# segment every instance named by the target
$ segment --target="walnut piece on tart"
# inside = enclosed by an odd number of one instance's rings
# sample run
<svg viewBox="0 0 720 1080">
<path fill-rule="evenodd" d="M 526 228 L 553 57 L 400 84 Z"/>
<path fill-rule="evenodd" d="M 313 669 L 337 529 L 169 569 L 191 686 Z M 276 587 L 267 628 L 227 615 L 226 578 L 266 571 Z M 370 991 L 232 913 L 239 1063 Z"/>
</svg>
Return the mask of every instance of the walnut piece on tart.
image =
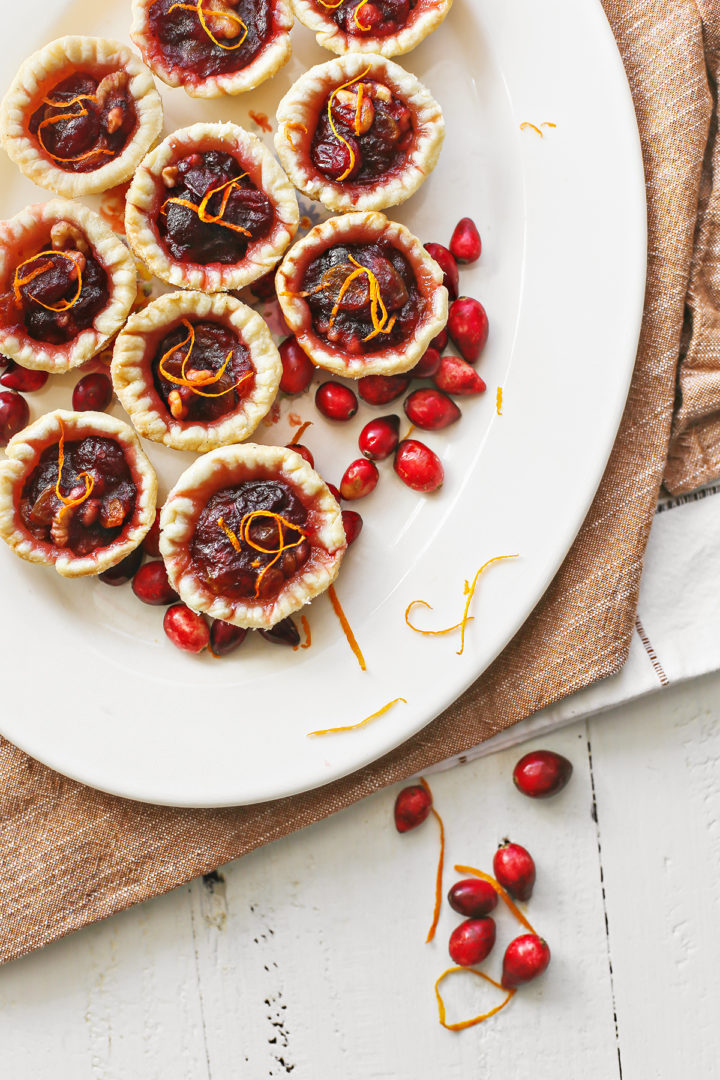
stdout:
<svg viewBox="0 0 720 1080">
<path fill-rule="evenodd" d="M 29 207 L 7 221 L 0 222 L 0 352 L 25 367 L 63 373 L 90 360 L 122 326 L 137 296 L 137 268 L 130 253 L 100 216 L 78 203 L 59 199 Z"/>
<path fill-rule="evenodd" d="M 351 53 L 309 69 L 291 88 L 278 105 L 275 144 L 282 165 L 296 187 L 332 210 L 377 210 L 404 202 L 417 190 L 436 165 L 444 138 L 445 126 L 441 108 L 415 76 L 380 55 Z"/>
<path fill-rule="evenodd" d="M 452 0 L 292 0 L 293 10 L 298 20 L 315 32 L 318 44 L 337 54 L 356 51 L 375 53 L 388 57 L 406 53 L 415 47 L 440 25 L 450 10 Z"/>
<path fill-rule="evenodd" d="M 137 436 L 128 425 L 104 413 L 58 411 L 42 416 L 15 436 L 6 447 L 6 459 L 0 463 L 0 536 L 21 559 L 51 565 L 64 577 L 96 575 L 120 562 L 141 543 L 154 521 L 157 489 L 155 472 L 141 448 Z"/>
<path fill-rule="evenodd" d="M 243 93 L 256 87 L 276 73 L 289 60 L 291 53 L 290 31 L 293 24 L 293 15 L 289 0 L 198 0 L 180 3 L 175 0 L 132 0 L 133 20 L 131 36 L 149 66 L 157 76 L 170 86 L 183 88 L 190 96 L 208 98 Z"/>
<path fill-rule="evenodd" d="M 239 289 L 272 269 L 296 233 L 299 216 L 295 191 L 272 154 L 257 137 L 232 123 L 212 124 L 199 123 L 173 133 L 145 158 L 135 175 L 126 200 L 126 233 L 134 252 L 156 276 L 173 285 L 210 292 Z"/>
<path fill-rule="evenodd" d="M 247 443 L 217 449 L 199 458 L 182 474 L 162 508 L 160 546 L 171 584 L 189 607 L 238 626 L 268 628 L 302 607 L 334 582 L 347 546 L 340 508 L 322 479 L 298 453 L 288 448 Z"/>
<path fill-rule="evenodd" d="M 287 253 L 276 275 L 276 291 L 286 322 L 313 363 L 336 374 L 351 378 L 402 373 L 412 368 L 447 322 L 448 298 L 441 270 L 410 230 L 377 212 L 352 212 L 317 225 Z"/>
<path fill-rule="evenodd" d="M 131 317 L 116 340 L 111 368 L 114 389 L 140 435 L 180 450 L 205 451 L 249 438 L 276 398 L 282 371 L 280 356 L 263 318 L 240 301 L 225 294 L 208 295 L 191 291 L 165 294 Z"/>
<path fill-rule="evenodd" d="M 116 41 L 82 36 L 67 36 L 52 42 L 25 59 L 0 105 L 0 137 L 7 153 L 29 179 L 68 198 L 101 192 L 128 180 L 160 134 L 163 121 L 162 105 L 150 71 L 127 47 Z"/>
</svg>

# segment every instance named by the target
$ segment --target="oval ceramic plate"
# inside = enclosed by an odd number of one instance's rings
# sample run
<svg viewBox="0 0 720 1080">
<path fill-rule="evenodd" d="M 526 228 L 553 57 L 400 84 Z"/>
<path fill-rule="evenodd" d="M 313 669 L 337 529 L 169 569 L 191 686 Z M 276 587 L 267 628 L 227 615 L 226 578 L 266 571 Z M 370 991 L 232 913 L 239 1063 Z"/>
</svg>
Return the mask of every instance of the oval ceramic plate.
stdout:
<svg viewBox="0 0 720 1080">
<path fill-rule="evenodd" d="M 322 785 L 374 760 L 414 734 L 457 697 L 494 659 L 541 598 L 582 523 L 606 464 L 626 399 L 639 334 L 645 275 L 645 200 L 642 164 L 632 102 L 617 49 L 598 0 L 515 1 L 457 0 L 445 23 L 422 46 L 399 60 L 425 82 L 445 109 L 448 135 L 439 165 L 420 191 L 395 215 L 424 240 L 446 241 L 460 215 L 475 217 L 484 241 L 481 261 L 462 272 L 461 292 L 481 298 L 489 313 L 492 334 L 478 367 L 489 388 L 484 396 L 464 401 L 461 423 L 425 439 L 443 458 L 447 482 L 434 496 L 419 496 L 403 486 L 385 462 L 377 491 L 359 505 L 365 528 L 346 558 L 336 589 L 368 665 L 362 672 L 325 595 L 307 609 L 313 644 L 295 651 L 250 636 L 238 652 L 222 661 L 178 653 L 162 632 L 162 611 L 136 602 L 129 587 L 112 589 L 97 581 L 69 582 L 0 550 L 0 586 L 4 600 L 0 642 L 5 671 L 2 733 L 32 756 L 88 784 L 132 798 L 179 805 L 224 805 L 266 800 Z M 129 0 L 44 0 L 34 21 L 19 7 L 10 8 L 2 68 L 4 86 L 27 51 L 67 32 L 129 38 Z M 233 120 L 256 131 L 294 80 L 310 65 L 328 59 L 305 28 L 295 25 L 292 61 L 275 78 L 251 94 L 221 101 L 191 101 L 182 90 L 163 89 L 167 131 L 201 119 Z M 364 405 L 351 425 L 334 425 L 320 417 L 308 395 L 282 401 L 278 421 L 260 428 L 260 441 L 286 443 L 298 419 L 314 421 L 304 438 L 325 478 L 337 484 L 346 464 L 357 456 L 357 432 L 373 414 L 401 410 L 401 401 L 378 411 Z M 487 559 L 516 552 L 519 558 L 493 565 L 480 581 L 462 655 L 457 634 L 427 638 L 408 629 L 403 614 L 411 600 L 426 600 L 434 610 L 416 609 L 415 619 L 428 629 L 449 626 L 463 614 L 464 584 Z M 50 195 L 31 186 L 4 157 L 0 169 L 3 217 Z M 68 402 L 77 375 L 50 380 L 44 392 L 29 397 L 33 416 Z M 192 457 L 146 444 L 165 493 Z M 406 699 L 362 729 L 341 734 L 307 737 L 314 730 L 357 723 L 397 697 Z M 497 388 L 502 387 L 502 415 L 496 411 Z"/>
</svg>

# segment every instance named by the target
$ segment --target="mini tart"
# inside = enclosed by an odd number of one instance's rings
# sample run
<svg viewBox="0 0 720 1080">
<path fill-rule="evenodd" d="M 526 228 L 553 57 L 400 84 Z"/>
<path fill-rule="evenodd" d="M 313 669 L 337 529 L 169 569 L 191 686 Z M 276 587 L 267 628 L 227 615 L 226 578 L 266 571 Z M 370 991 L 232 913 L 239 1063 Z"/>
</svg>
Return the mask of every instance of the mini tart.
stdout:
<svg viewBox="0 0 720 1080">
<path fill-rule="evenodd" d="M 140 544 L 154 521 L 157 489 L 156 475 L 130 426 L 104 413 L 58 411 L 44 415 L 15 436 L 6 447 L 6 459 L 0 463 L 0 537 L 24 560 L 51 565 L 64 577 L 95 575 L 120 562 Z M 63 463 L 59 499 L 57 485 L 61 451 Z"/>
<path fill-rule="evenodd" d="M 453 0 L 353 0 L 292 0 L 294 12 L 298 20 L 315 33 L 319 45 L 337 54 L 349 52 L 369 52 L 389 57 L 409 52 L 440 25 L 450 10 Z"/>
<path fill-rule="evenodd" d="M 137 295 L 137 269 L 130 252 L 98 215 L 78 203 L 59 199 L 28 207 L 9 221 L 0 222 L 0 352 L 26 367 L 58 373 L 73 369 L 95 356 L 124 323 Z"/>
<path fill-rule="evenodd" d="M 281 163 L 295 186 L 333 211 L 376 210 L 402 203 L 414 193 L 437 164 L 445 133 L 442 110 L 426 88 L 408 71 L 379 55 L 351 53 L 308 70 L 291 88 L 278 105 L 275 144 Z"/>
<path fill-rule="evenodd" d="M 203 0 L 179 4 L 174 0 L 133 0 L 133 22 L 131 36 L 149 66 L 161 80 L 173 87 L 181 86 L 190 96 L 207 98 L 238 94 L 251 90 L 273 75 L 288 62 L 291 54 L 290 31 L 293 24 L 293 12 L 288 0 Z"/>
<path fill-rule="evenodd" d="M 126 234 L 135 253 L 157 277 L 173 285 L 210 292 L 239 289 L 272 269 L 297 231 L 299 215 L 295 191 L 273 156 L 258 138 L 237 125 L 199 123 L 171 134 L 145 158 L 135 175 L 126 200 Z"/>
<path fill-rule="evenodd" d="M 149 69 L 126 47 L 117 42 L 99 38 L 70 36 L 57 39 L 29 57 L 22 65 L 0 107 L 0 137 L 8 155 L 29 179 L 68 198 L 100 192 L 127 181 L 160 134 L 163 122 L 162 104 Z"/>
<path fill-rule="evenodd" d="M 140 435 L 176 449 L 202 452 L 248 438 L 271 407 L 277 393 L 282 372 L 280 356 L 265 322 L 257 313 L 233 297 L 221 294 L 210 296 L 195 292 L 179 292 L 161 296 L 130 318 L 116 341 L 111 368 L 114 389 Z"/>
<path fill-rule="evenodd" d="M 242 627 L 270 627 L 302 607 L 334 582 L 347 546 L 340 509 L 321 477 L 292 449 L 252 444 L 224 447 L 201 457 L 182 474 L 162 509 L 160 547 L 173 587 L 191 608 Z"/>
<path fill-rule="evenodd" d="M 417 362 L 447 321 L 448 297 L 441 270 L 416 237 L 403 226 L 376 212 L 356 212 L 329 219 L 315 227 L 287 253 L 276 275 L 276 292 L 287 324 L 314 365 L 351 379 L 373 374 L 393 374 L 408 371 Z"/>
</svg>

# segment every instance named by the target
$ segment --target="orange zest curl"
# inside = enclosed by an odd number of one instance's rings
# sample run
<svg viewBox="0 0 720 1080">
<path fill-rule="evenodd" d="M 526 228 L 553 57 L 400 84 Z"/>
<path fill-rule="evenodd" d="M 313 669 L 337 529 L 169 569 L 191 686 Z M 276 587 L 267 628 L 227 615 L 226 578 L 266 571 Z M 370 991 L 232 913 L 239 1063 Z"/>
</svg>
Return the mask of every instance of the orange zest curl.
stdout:
<svg viewBox="0 0 720 1080">
<path fill-rule="evenodd" d="M 496 411 L 498 416 L 502 416 L 503 396 L 503 390 L 501 386 L 498 386 L 496 393 Z"/>
<path fill-rule="evenodd" d="M 297 525 L 290 522 L 281 515 L 269 510 L 256 510 L 244 515 L 240 523 L 239 536 L 234 533 L 225 523 L 222 517 L 217 520 L 217 525 L 225 534 L 234 548 L 239 554 L 242 550 L 241 542 L 259 552 L 274 556 L 257 577 L 255 587 L 255 598 L 258 598 L 261 584 L 264 577 L 280 558 L 285 551 L 302 543 L 307 534 Z M 279 539 L 279 547 L 267 548 L 256 542 L 250 535 L 250 527 L 257 518 L 268 518 L 275 521 L 278 529 Z M 286 527 L 301 534 L 297 540 L 286 542 L 284 530 Z M 253 568 L 258 569 L 261 564 L 261 560 L 255 560 L 252 564 Z"/>
<path fill-rule="evenodd" d="M 237 536 L 232 529 L 231 529 L 225 524 L 224 520 L 221 516 L 217 521 L 217 525 L 226 535 L 236 552 L 241 553 L 242 549 Z"/>
<path fill-rule="evenodd" d="M 520 124 L 520 130 L 526 130 L 530 129 L 534 131 L 542 138 L 544 137 L 542 130 L 532 123 L 528 122 L 524 122 Z"/>
<path fill-rule="evenodd" d="M 324 0 L 318 0 L 319 4 L 329 10 L 334 10 L 340 7 L 344 0 L 338 0 L 334 3 L 329 3 Z"/>
<path fill-rule="evenodd" d="M 302 131 L 306 136 L 308 133 L 308 128 L 302 123 L 289 121 L 285 125 L 285 137 L 293 149 L 297 149 L 291 138 L 290 133 L 292 131 Z"/>
<path fill-rule="evenodd" d="M 318 730 L 307 733 L 307 737 L 319 736 L 356 730 L 369 724 L 376 719 L 386 713 L 399 702 L 407 703 L 407 699 L 399 697 L 389 702 L 380 709 L 370 715 L 359 722 L 354 724 Z"/>
<path fill-rule="evenodd" d="M 357 102 L 354 123 L 354 131 L 357 136 L 361 135 L 360 127 L 361 125 L 362 111 L 363 93 L 364 87 L 362 82 L 358 86 Z M 362 0 L 362 4 L 368 1 L 366 0 Z"/>
<path fill-rule="evenodd" d="M 334 586 L 331 584 L 328 589 L 328 594 L 334 611 L 341 625 L 349 644 L 357 659 L 362 672 L 367 670 L 366 662 L 351 628 L 344 611 L 337 596 Z"/>
<path fill-rule="evenodd" d="M 88 109 L 83 105 L 84 101 L 97 102 L 96 94 L 81 94 L 66 102 L 54 101 L 47 97 L 44 98 L 42 103 L 54 108 L 70 108 L 76 105 L 80 106 L 80 112 L 65 112 L 55 117 L 47 117 L 39 124 L 36 135 L 39 145 L 46 154 L 55 161 L 63 163 L 76 163 L 96 155 L 106 155 L 113 156 L 114 151 L 103 147 L 96 147 L 76 157 L 64 158 L 57 155 L 48 149 L 43 140 L 42 132 L 44 128 L 63 122 L 88 116 Z"/>
<path fill-rule="evenodd" d="M 506 1006 L 515 994 L 515 989 L 506 990 L 502 985 L 483 972 L 464 966 L 454 966 L 443 972 L 435 982 L 435 991 L 438 1008 L 439 1023 L 446 1029 L 452 1031 L 460 1031 L 475 1026 L 496 1014 Z M 481 1015 L 462 1021 L 454 1023 L 447 1023 L 445 1005 L 440 990 L 440 985 L 446 978 L 456 973 L 465 973 L 481 978 L 501 991 L 505 991 L 507 996 L 501 1004 Z"/>
<path fill-rule="evenodd" d="M 234 384 L 224 390 L 212 393 L 205 392 L 202 388 L 218 382 L 224 373 L 233 355 L 233 349 L 229 351 L 224 363 L 216 372 L 201 372 L 198 377 L 190 378 L 186 377 L 186 370 L 195 342 L 195 331 L 193 326 L 188 320 L 182 319 L 182 325 L 188 329 L 188 335 L 183 341 L 167 350 L 159 362 L 158 369 L 163 378 L 172 383 L 189 388 L 199 396 L 209 398 L 217 398 L 237 389 L 247 378 L 252 377 L 253 371 L 245 372 Z M 180 377 L 172 375 L 164 366 L 167 360 L 178 350 L 189 343 L 189 348 L 183 360 Z"/>
<path fill-rule="evenodd" d="M 244 173 L 237 177 L 227 182 L 209 190 L 203 198 L 200 205 L 179 197 L 170 197 L 163 203 L 160 212 L 166 212 L 165 208 L 170 202 L 183 206 L 196 212 L 201 222 L 209 224 L 217 224 L 249 237 L 251 236 L 250 231 L 239 225 L 224 220 L 224 215 L 234 186 L 248 174 Z M 219 213 L 215 215 L 208 215 L 207 210 L 210 199 L 220 191 L 224 191 L 223 197 Z"/>
<path fill-rule="evenodd" d="M 363 72 L 347 82 L 335 88 L 330 95 L 327 109 L 329 122 L 333 133 L 338 140 L 344 144 L 348 151 L 350 156 L 350 163 L 346 170 L 334 182 L 339 183 L 346 179 L 354 169 L 356 161 L 356 156 L 352 148 L 345 138 L 337 131 L 332 114 L 332 108 L 335 98 L 339 91 L 346 88 L 363 79 L 370 72 L 370 65 Z"/>
<path fill-rule="evenodd" d="M 355 268 L 347 276 L 341 286 L 330 314 L 329 324 L 332 328 L 343 298 L 353 280 L 365 274 L 367 276 L 370 299 L 370 314 L 374 329 L 362 341 L 368 341 L 380 333 L 389 334 L 397 320 L 395 315 L 389 318 L 387 310 L 382 299 L 379 283 L 375 274 L 368 268 L 359 263 L 351 254 L 348 258 Z"/>
<path fill-rule="evenodd" d="M 204 31 L 213 43 L 220 48 L 229 51 L 239 48 L 247 38 L 248 28 L 241 18 L 234 13 L 203 8 L 203 0 L 198 0 L 198 4 L 174 3 L 168 10 L 168 15 L 177 8 L 196 12 L 202 27 Z M 232 44 L 225 44 L 217 39 L 207 25 L 205 16 L 214 16 L 227 19 L 236 24 L 243 32 L 239 40 Z"/>
<path fill-rule="evenodd" d="M 440 915 L 442 899 L 442 888 L 445 850 L 445 834 L 443 821 L 433 804 L 430 811 L 437 820 L 440 832 L 440 848 L 436 876 L 435 900 L 431 925 L 426 938 L 426 944 L 434 938 Z M 420 782 L 432 800 L 432 793 L 425 779 L 421 778 Z"/>
<path fill-rule="evenodd" d="M 301 424 L 288 445 L 292 446 L 297 444 L 302 436 L 309 426 L 311 426 L 313 422 L 312 421 L 308 421 Z"/>
<path fill-rule="evenodd" d="M 312 641 L 311 628 L 308 620 L 306 616 L 302 614 L 301 618 L 301 622 L 305 636 L 305 640 L 300 647 L 303 649 L 307 649 L 311 647 Z"/>
<path fill-rule="evenodd" d="M 58 444 L 58 477 L 55 486 L 55 492 L 58 499 L 64 504 L 59 513 L 59 518 L 72 508 L 80 505 L 88 499 L 94 487 L 94 478 L 86 471 L 80 472 L 77 479 L 84 478 L 85 484 L 85 492 L 79 497 L 72 499 L 62 494 L 60 487 L 64 462 L 64 444 L 65 434 L 63 422 L 59 418 L 60 436 Z"/>
<path fill-rule="evenodd" d="M 518 921 L 532 934 L 536 934 L 535 930 L 498 881 L 490 875 L 474 867 L 463 865 L 455 865 L 454 870 L 459 873 L 467 874 L 471 874 L 489 883 L 495 890 Z"/>
<path fill-rule="evenodd" d="M 37 259 L 46 256 L 64 258 L 71 262 L 77 271 L 78 281 L 75 295 L 70 301 L 62 300 L 56 305 L 47 305 L 30 293 L 30 298 L 46 310 L 61 313 L 68 311 L 78 302 L 83 288 L 82 275 L 75 255 L 66 252 L 51 250 L 45 250 L 21 263 L 16 269 L 13 284 L 13 289 L 16 302 L 18 306 L 22 306 L 22 296 L 19 289 L 33 280 L 52 267 L 52 261 L 34 269 L 24 276 L 19 276 L 23 268 Z"/>
<path fill-rule="evenodd" d="M 358 15 L 361 9 L 369 0 L 360 0 L 360 3 L 356 7 L 353 14 L 353 18 L 356 26 L 363 32 L 367 32 L 371 30 L 371 27 L 363 24 L 359 21 Z"/>
</svg>

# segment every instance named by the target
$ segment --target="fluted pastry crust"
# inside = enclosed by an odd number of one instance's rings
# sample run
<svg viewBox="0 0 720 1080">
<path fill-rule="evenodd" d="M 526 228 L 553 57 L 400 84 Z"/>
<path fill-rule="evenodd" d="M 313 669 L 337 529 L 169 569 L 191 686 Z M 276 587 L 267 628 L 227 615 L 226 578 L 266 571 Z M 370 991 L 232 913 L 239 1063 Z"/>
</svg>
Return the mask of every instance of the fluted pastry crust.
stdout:
<svg viewBox="0 0 720 1080">
<path fill-rule="evenodd" d="M 352 52 L 374 53 L 389 57 L 406 53 L 413 49 L 440 25 L 451 8 L 452 0 L 419 0 L 410 13 L 406 24 L 394 34 L 382 37 L 367 35 L 348 35 L 336 24 L 329 14 L 323 11 L 314 0 L 292 0 L 293 11 L 298 20 L 315 33 L 319 45 L 337 54 Z"/>
</svg>

